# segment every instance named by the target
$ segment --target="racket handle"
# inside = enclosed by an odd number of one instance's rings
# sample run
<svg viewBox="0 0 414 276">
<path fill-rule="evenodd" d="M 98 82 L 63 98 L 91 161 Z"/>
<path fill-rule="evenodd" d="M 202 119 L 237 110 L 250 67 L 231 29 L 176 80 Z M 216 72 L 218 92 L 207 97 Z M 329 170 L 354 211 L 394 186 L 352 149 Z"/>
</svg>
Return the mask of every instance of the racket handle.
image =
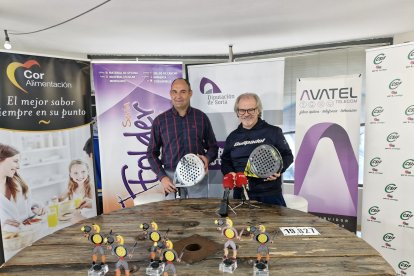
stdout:
<svg viewBox="0 0 414 276">
<path fill-rule="evenodd" d="M 248 193 L 246 187 L 247 186 L 243 186 L 243 193 L 246 201 L 247 200 L 248 202 L 249 198 Z"/>
<path fill-rule="evenodd" d="M 228 216 L 228 212 L 229 198 L 230 191 L 229 189 L 225 189 L 223 196 L 223 200 L 222 198 L 219 209 L 219 212 L 218 212 L 221 217 L 226 217 Z"/>
</svg>

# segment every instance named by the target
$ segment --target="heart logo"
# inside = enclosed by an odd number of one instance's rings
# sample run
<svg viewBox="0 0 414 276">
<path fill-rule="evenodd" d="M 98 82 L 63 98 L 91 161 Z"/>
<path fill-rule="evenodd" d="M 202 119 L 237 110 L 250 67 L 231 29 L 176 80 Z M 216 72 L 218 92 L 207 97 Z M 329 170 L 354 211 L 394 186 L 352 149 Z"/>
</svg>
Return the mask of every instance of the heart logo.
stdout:
<svg viewBox="0 0 414 276">
<path fill-rule="evenodd" d="M 13 62 L 8 65 L 6 70 L 7 76 L 13 85 L 24 92 L 24 93 L 28 93 L 29 92 L 24 89 L 23 89 L 17 81 L 15 76 L 15 72 L 18 68 L 22 67 L 28 69 L 35 65 L 39 66 L 40 68 L 40 64 L 35 60 L 29 60 L 24 63 L 24 64 L 17 62 Z"/>
</svg>

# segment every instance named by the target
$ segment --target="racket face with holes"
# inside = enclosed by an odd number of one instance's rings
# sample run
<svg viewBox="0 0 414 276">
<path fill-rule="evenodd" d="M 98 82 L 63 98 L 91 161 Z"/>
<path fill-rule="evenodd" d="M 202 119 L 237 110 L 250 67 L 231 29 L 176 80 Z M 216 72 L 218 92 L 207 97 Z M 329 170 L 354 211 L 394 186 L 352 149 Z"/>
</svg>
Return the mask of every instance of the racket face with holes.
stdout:
<svg viewBox="0 0 414 276">
<path fill-rule="evenodd" d="M 181 159 L 177 165 L 176 170 L 176 176 L 177 180 L 176 187 L 187 187 L 195 185 L 199 183 L 203 179 L 205 175 L 204 164 L 202 160 L 198 156 L 194 154 L 188 154 L 181 158 Z"/>
<path fill-rule="evenodd" d="M 247 176 L 259 178 L 267 178 L 281 171 L 283 167 L 283 161 L 279 152 L 276 148 L 270 145 L 264 144 L 266 145 L 261 145 L 255 148 L 250 155 L 246 166 L 245 173 Z"/>
</svg>

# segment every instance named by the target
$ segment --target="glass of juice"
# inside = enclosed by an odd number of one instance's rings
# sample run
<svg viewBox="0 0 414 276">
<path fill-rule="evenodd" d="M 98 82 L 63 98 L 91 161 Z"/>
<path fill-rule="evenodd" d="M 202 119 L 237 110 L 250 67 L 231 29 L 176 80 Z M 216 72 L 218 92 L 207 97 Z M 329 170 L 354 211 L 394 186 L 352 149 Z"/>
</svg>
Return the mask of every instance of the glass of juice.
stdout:
<svg viewBox="0 0 414 276">
<path fill-rule="evenodd" d="M 47 216 L 48 227 L 52 228 L 57 226 L 58 220 L 57 208 L 55 208 L 52 206 L 50 206 L 48 211 Z"/>
<path fill-rule="evenodd" d="M 75 198 L 74 201 L 74 205 L 75 209 L 78 209 L 82 200 L 81 198 Z"/>
</svg>

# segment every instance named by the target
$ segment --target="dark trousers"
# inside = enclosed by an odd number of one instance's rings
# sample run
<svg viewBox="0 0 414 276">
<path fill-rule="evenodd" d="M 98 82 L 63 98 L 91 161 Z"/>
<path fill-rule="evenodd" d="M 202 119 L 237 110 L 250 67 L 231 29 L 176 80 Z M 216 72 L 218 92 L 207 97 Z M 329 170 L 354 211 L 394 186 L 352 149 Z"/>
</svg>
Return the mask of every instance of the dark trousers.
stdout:
<svg viewBox="0 0 414 276">
<path fill-rule="evenodd" d="M 249 193 L 249 199 L 268 204 L 277 205 L 286 207 L 286 203 L 283 196 L 282 192 L 279 193 L 274 195 L 271 195 L 259 196 L 252 194 Z M 243 190 L 235 188 L 233 192 L 233 198 L 236 199 L 242 199 L 242 191 Z"/>
</svg>

